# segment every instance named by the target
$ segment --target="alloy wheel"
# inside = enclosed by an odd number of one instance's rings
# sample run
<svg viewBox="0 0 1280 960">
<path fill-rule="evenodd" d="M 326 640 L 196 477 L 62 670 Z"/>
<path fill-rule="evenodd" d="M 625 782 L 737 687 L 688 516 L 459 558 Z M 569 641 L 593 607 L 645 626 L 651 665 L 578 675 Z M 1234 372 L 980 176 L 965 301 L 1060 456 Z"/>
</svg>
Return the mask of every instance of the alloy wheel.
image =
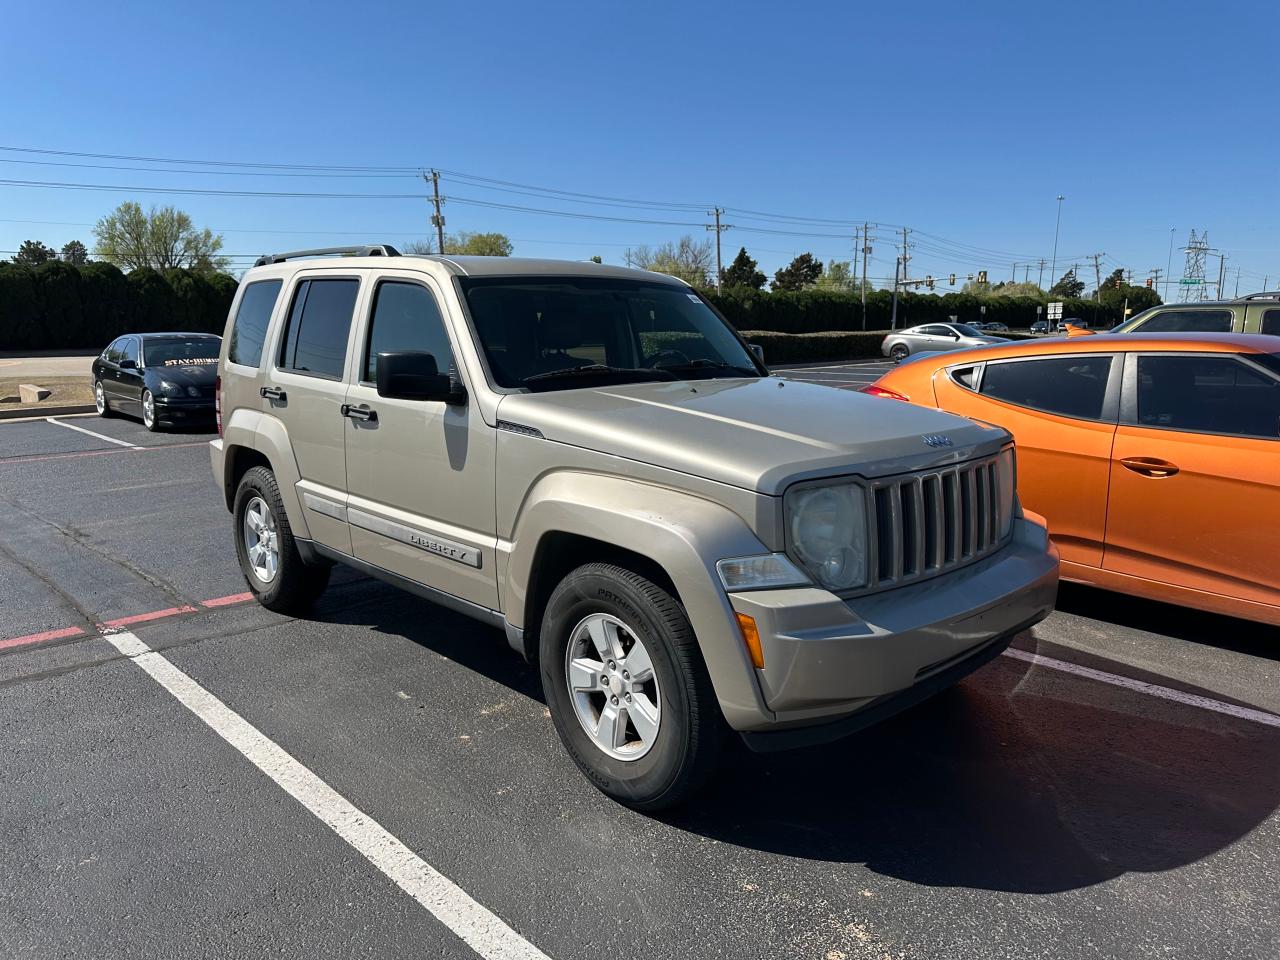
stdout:
<svg viewBox="0 0 1280 960">
<path fill-rule="evenodd" d="M 641 639 L 618 618 L 604 613 L 594 613 L 583 619 L 573 630 L 566 648 L 565 678 L 578 721 L 596 746 L 606 754 L 619 760 L 634 761 L 646 755 L 655 744 L 661 724 L 661 704 L 657 679 L 649 653 Z"/>
<path fill-rule="evenodd" d="M 262 583 L 269 584 L 274 580 L 279 569 L 279 547 L 277 526 L 273 513 L 262 498 L 254 496 L 245 508 L 242 525 L 242 531 L 247 558 L 254 575 Z"/>
</svg>

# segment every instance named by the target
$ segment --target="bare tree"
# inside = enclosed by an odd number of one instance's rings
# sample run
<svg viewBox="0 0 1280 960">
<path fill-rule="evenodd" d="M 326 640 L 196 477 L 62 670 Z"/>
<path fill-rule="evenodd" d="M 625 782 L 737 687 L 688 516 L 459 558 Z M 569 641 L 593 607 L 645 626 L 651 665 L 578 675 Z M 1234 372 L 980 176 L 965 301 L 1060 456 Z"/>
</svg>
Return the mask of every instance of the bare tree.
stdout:
<svg viewBox="0 0 1280 960">
<path fill-rule="evenodd" d="M 94 229 L 96 241 L 95 256 L 129 270 L 147 267 L 162 270 L 172 267 L 185 267 L 209 272 L 225 269 L 230 261 L 218 254 L 222 246 L 222 236 L 213 234 L 209 229 L 197 230 L 188 214 L 170 206 L 143 211 L 138 203 L 125 202 L 109 215 L 100 219 Z"/>
<path fill-rule="evenodd" d="M 664 243 L 655 250 L 645 246 L 626 250 L 624 257 L 629 266 L 675 276 L 691 284 L 705 286 L 712 271 L 714 260 L 714 246 L 710 239 L 697 240 L 689 234 L 674 243 Z"/>
</svg>

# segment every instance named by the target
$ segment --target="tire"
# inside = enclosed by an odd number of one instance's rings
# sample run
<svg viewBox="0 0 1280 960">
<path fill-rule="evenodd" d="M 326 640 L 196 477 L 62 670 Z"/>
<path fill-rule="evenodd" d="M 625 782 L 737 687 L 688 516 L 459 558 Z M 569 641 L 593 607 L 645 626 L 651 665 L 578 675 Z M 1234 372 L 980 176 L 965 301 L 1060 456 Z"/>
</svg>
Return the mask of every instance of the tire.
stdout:
<svg viewBox="0 0 1280 960">
<path fill-rule="evenodd" d="M 901 363 L 909 355 L 910 351 L 908 347 L 904 344 L 899 343 L 894 345 L 890 351 L 890 358 L 896 363 Z"/>
<path fill-rule="evenodd" d="M 149 390 L 144 390 L 141 396 L 142 420 L 144 427 L 151 432 L 158 432 L 161 428 L 157 412 L 155 408 L 153 396 Z"/>
<path fill-rule="evenodd" d="M 256 466 L 246 472 L 237 489 L 234 501 L 233 526 L 235 545 L 242 572 L 251 591 L 261 605 L 275 612 L 299 616 L 310 609 L 327 587 L 332 567 L 328 564 L 307 564 L 297 549 L 273 473 L 266 467 Z M 264 576 L 266 555 L 260 551 L 251 556 L 248 531 L 254 525 L 245 517 L 252 512 L 263 518 L 274 537 L 275 557 L 274 569 Z"/>
<path fill-rule="evenodd" d="M 562 743 L 583 774 L 605 794 L 637 810 L 652 811 L 676 806 L 703 785 L 717 764 L 727 730 L 690 623 L 680 605 L 665 590 L 633 572 L 612 564 L 592 563 L 576 568 L 553 590 L 543 618 L 540 636 L 540 666 L 545 699 Z M 627 714 L 621 739 L 629 741 L 609 751 L 589 728 L 593 719 L 598 723 L 611 702 L 615 717 Z M 607 629 L 615 620 L 622 657 L 614 658 L 615 672 L 595 641 L 581 632 L 597 624 Z M 600 669 L 593 679 L 589 671 L 575 670 L 579 690 L 571 690 L 571 663 L 597 662 Z M 640 665 L 635 678 L 622 679 L 627 663 Z M 641 733 L 640 716 L 648 716 L 643 727 L 650 735 L 647 741 Z M 642 680 L 647 659 L 652 681 Z M 612 686 L 594 689 L 600 678 Z M 656 703 L 656 715 L 648 708 Z"/>
<path fill-rule="evenodd" d="M 94 384 L 95 407 L 98 416 L 105 419 L 112 418 L 114 414 L 110 406 L 110 402 L 107 398 L 101 381 L 97 380 Z"/>
</svg>

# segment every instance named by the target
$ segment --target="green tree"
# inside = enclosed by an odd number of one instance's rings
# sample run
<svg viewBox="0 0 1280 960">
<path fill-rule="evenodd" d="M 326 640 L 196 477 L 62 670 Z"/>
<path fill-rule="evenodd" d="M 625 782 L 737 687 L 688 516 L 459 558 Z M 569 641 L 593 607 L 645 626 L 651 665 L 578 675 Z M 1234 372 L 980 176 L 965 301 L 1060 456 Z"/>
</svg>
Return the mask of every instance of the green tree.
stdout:
<svg viewBox="0 0 1280 960">
<path fill-rule="evenodd" d="M 495 232 L 487 233 L 462 232 L 455 234 L 444 234 L 445 255 L 495 256 L 506 257 L 512 254 L 513 246 L 511 240 L 504 234 Z M 433 255 L 437 253 L 434 237 L 410 242 L 403 247 L 405 253 L 424 255 Z"/>
<path fill-rule="evenodd" d="M 1071 299 L 1078 298 L 1083 294 L 1086 285 L 1077 278 L 1074 267 L 1067 271 L 1059 281 L 1052 286 L 1049 292 L 1049 296 L 1067 298 Z"/>
<path fill-rule="evenodd" d="M 1037 284 L 1029 282 L 1004 282 L 991 289 L 991 297 L 1030 297 L 1044 299 L 1044 292 Z"/>
<path fill-rule="evenodd" d="M 1125 281 L 1125 270 L 1117 268 L 1105 279 L 1098 293 L 1098 299 L 1101 304 L 1111 310 L 1118 316 L 1122 314 L 1126 304 L 1133 314 L 1150 307 L 1159 305 L 1162 301 L 1158 294 L 1144 285 L 1139 286 L 1130 284 Z"/>
<path fill-rule="evenodd" d="M 708 277 L 712 271 L 714 253 L 711 239 L 697 240 L 687 234 L 676 243 L 666 243 L 653 250 L 646 246 L 626 250 L 624 256 L 628 265 L 677 277 L 693 285 L 706 286 Z"/>
<path fill-rule="evenodd" d="M 160 271 L 173 267 L 184 267 L 203 272 L 226 270 L 230 260 L 219 255 L 223 242 L 221 235 L 215 235 L 208 229 L 199 230 L 195 228 L 189 215 L 171 206 L 152 208 L 146 213 L 136 202 L 125 202 L 110 214 L 100 219 L 94 228 L 97 256 L 128 270 L 147 268 Z"/>
<path fill-rule="evenodd" d="M 841 290 L 852 289 L 853 285 L 851 263 L 844 261 L 837 261 L 833 259 L 829 261 L 823 273 L 817 281 L 817 286 L 822 289 Z"/>
<path fill-rule="evenodd" d="M 594 255 L 590 257 L 590 262 L 598 264 L 602 264 L 603 262 L 601 255 Z"/>
<path fill-rule="evenodd" d="M 57 255 L 56 251 L 52 248 L 39 241 L 33 240 L 26 240 L 21 243 L 18 251 L 11 259 L 13 263 L 28 266 L 35 266 L 56 259 Z"/>
<path fill-rule="evenodd" d="M 88 263 L 88 251 L 84 244 L 77 240 L 72 240 L 65 244 L 60 250 L 60 259 L 64 262 L 77 267 L 82 266 Z"/>
<path fill-rule="evenodd" d="M 728 288 L 739 288 L 762 289 L 767 281 L 766 275 L 758 270 L 758 262 L 750 257 L 743 246 L 730 265 L 724 269 L 721 278 L 722 286 Z"/>
<path fill-rule="evenodd" d="M 786 267 L 776 271 L 772 287 L 774 291 L 796 291 L 815 285 L 823 273 L 822 263 L 807 252 L 799 255 Z"/>
</svg>

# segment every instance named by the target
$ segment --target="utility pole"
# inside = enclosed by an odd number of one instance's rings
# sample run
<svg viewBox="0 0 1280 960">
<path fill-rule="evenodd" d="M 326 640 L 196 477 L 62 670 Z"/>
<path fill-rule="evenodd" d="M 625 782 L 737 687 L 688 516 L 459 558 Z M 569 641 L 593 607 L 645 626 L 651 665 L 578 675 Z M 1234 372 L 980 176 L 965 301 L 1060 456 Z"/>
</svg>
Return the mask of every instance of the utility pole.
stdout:
<svg viewBox="0 0 1280 960">
<path fill-rule="evenodd" d="M 718 292 L 721 288 L 722 266 L 721 243 L 721 236 L 724 230 L 730 229 L 730 225 L 722 225 L 720 218 L 724 211 L 717 206 L 707 215 L 714 216 L 716 224 L 705 226 L 708 231 L 714 230 L 716 234 L 716 263 L 717 267 L 716 280 L 716 288 Z"/>
<path fill-rule="evenodd" d="M 1029 276 L 1030 264 L 1024 264 L 1024 283 L 1029 283 Z"/>
<path fill-rule="evenodd" d="M 1162 272 L 1160 268 L 1153 268 L 1150 272 L 1152 279 L 1152 288 L 1158 293 L 1160 289 L 1160 279 Z"/>
<path fill-rule="evenodd" d="M 1228 254 L 1222 253 L 1218 253 L 1220 264 L 1218 283 L 1218 299 L 1225 299 L 1224 292 L 1225 260 Z"/>
<path fill-rule="evenodd" d="M 896 329 L 896 322 L 898 305 L 899 285 L 899 269 L 901 265 L 901 258 L 895 258 L 895 269 L 891 317 L 891 329 Z"/>
<path fill-rule="evenodd" d="M 862 234 L 863 240 L 862 256 L 863 254 L 863 280 L 861 290 L 862 320 L 864 331 L 866 328 L 866 290 L 868 281 L 867 274 L 867 268 L 868 256 L 871 251 L 869 232 L 869 225 L 865 221 Z"/>
<path fill-rule="evenodd" d="M 1039 272 L 1038 283 L 1037 285 L 1043 289 L 1043 272 L 1046 265 L 1046 261 L 1044 258 L 1040 258 L 1039 263 Z"/>
<path fill-rule="evenodd" d="M 1239 296 L 1239 287 L 1241 271 L 1241 267 L 1237 267 L 1237 275 L 1235 285 L 1234 296 L 1238 298 Z"/>
<path fill-rule="evenodd" d="M 1165 294 L 1163 299 L 1167 301 L 1169 299 L 1168 294 L 1168 285 L 1171 281 L 1171 267 L 1174 238 L 1176 227 L 1170 227 L 1170 244 L 1165 273 L 1166 281 L 1166 287 Z"/>
<path fill-rule="evenodd" d="M 907 268 L 910 257 L 908 251 L 908 239 L 909 229 L 903 226 L 902 257 L 902 265 L 901 278 L 904 286 L 908 279 L 908 272 Z"/>
<path fill-rule="evenodd" d="M 1093 260 L 1095 268 L 1095 281 L 1096 285 L 1095 294 L 1095 300 L 1100 302 L 1101 279 L 1100 276 L 1100 259 L 1106 255 L 1105 252 L 1092 255 L 1088 258 Z"/>
<path fill-rule="evenodd" d="M 1264 275 L 1263 291 L 1267 290 L 1269 279 L 1269 275 Z"/>
<path fill-rule="evenodd" d="M 434 213 L 431 218 L 431 224 L 436 227 L 438 244 L 438 253 L 442 255 L 445 253 L 444 246 L 444 231 L 445 219 L 441 211 L 442 203 L 439 192 L 439 174 L 437 170 L 432 169 L 429 176 L 433 189 L 433 197 Z M 423 179 L 428 179 L 425 175 Z"/>
<path fill-rule="evenodd" d="M 854 230 L 854 239 L 852 251 L 853 254 L 851 264 L 852 283 L 855 290 L 857 288 L 858 266 L 858 229 L 855 225 Z"/>
<path fill-rule="evenodd" d="M 1051 276 L 1051 284 L 1053 275 L 1056 273 L 1056 256 L 1059 236 L 1062 205 L 1064 198 L 1063 194 L 1056 197 L 1058 205 L 1055 227 L 1055 234 L 1052 264 L 1050 272 Z"/>
<path fill-rule="evenodd" d="M 1011 283 L 1016 283 L 1016 271 L 1018 263 L 1014 261 L 1011 274 Z"/>
</svg>

